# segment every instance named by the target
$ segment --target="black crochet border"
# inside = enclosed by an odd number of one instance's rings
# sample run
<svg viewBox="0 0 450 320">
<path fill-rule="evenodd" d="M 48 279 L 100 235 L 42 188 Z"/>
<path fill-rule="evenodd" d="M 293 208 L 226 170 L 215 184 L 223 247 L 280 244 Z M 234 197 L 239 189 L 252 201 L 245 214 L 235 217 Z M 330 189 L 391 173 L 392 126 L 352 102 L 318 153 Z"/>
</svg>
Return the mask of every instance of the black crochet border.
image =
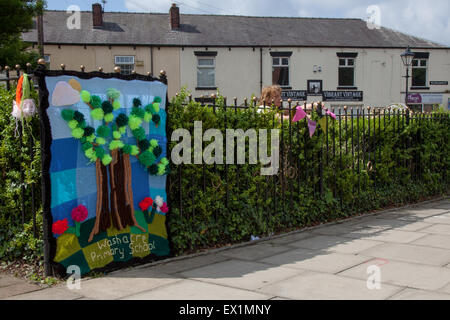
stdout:
<svg viewBox="0 0 450 320">
<path fill-rule="evenodd" d="M 105 79 L 137 80 L 153 82 L 158 81 L 166 85 L 168 84 L 166 76 L 163 73 L 160 78 L 156 78 L 139 74 L 123 75 L 118 73 L 88 72 L 83 72 L 67 70 L 46 70 L 44 66 L 40 65 L 34 73 L 37 78 L 37 82 L 39 87 L 39 107 L 41 146 L 42 196 L 43 208 L 43 227 L 44 249 L 44 263 L 47 275 L 52 275 L 64 277 L 69 276 L 64 267 L 60 264 L 53 261 L 56 253 L 56 239 L 52 234 L 52 228 L 53 220 L 51 212 L 51 182 L 49 173 L 52 155 L 51 151 L 52 137 L 50 123 L 46 110 L 49 108 L 49 94 L 45 79 L 47 77 L 68 76 L 72 76 L 84 79 L 100 78 Z M 136 257 L 126 262 L 112 262 L 105 267 L 91 270 L 97 272 L 109 272 L 128 267 L 140 265 L 173 257 L 173 244 L 171 240 L 171 235 L 168 222 L 170 214 L 167 214 L 165 223 L 168 236 L 169 250 L 169 255 L 159 257 L 153 254 L 151 254 L 143 258 Z M 165 110 L 167 115 L 166 120 L 166 134 L 168 131 L 168 124 L 169 120 L 168 107 L 168 94 L 166 94 L 166 99 Z M 169 191 L 169 176 L 167 176 L 166 183 L 166 190 L 167 196 Z M 168 142 L 165 146 L 167 150 Z M 169 202 L 168 195 L 166 201 Z"/>
</svg>

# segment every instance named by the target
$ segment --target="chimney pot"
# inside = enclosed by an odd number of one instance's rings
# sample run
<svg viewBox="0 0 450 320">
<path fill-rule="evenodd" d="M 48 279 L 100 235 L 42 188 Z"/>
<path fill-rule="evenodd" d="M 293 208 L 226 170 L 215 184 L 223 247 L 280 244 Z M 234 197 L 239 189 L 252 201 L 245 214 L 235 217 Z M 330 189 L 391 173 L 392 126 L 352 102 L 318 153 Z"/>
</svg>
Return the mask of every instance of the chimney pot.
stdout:
<svg viewBox="0 0 450 320">
<path fill-rule="evenodd" d="M 97 3 L 96 3 L 92 5 L 93 27 L 95 28 L 99 28 L 102 27 L 103 23 L 103 10 L 101 4 Z"/>
<path fill-rule="evenodd" d="M 171 29 L 174 30 L 178 30 L 180 27 L 180 13 L 179 8 L 174 2 L 171 7 L 169 12 Z"/>
</svg>

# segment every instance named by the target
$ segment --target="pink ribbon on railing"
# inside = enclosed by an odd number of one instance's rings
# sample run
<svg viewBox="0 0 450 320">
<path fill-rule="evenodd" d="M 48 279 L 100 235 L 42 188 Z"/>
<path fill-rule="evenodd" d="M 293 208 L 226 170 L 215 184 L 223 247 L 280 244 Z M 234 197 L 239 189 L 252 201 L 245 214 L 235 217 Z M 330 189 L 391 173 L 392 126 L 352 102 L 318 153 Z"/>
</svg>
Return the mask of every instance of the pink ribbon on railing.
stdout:
<svg viewBox="0 0 450 320">
<path fill-rule="evenodd" d="M 327 110 L 326 114 L 330 116 L 335 120 L 336 120 L 336 115 L 329 110 Z"/>
<path fill-rule="evenodd" d="M 317 126 L 316 122 L 309 119 L 308 120 L 308 126 L 309 130 L 310 136 L 311 139 L 314 134 L 316 130 L 316 126 Z"/>
<path fill-rule="evenodd" d="M 306 113 L 301 106 L 298 106 L 296 110 L 297 110 L 295 115 L 293 119 L 292 118 L 292 122 L 297 122 L 305 118 L 307 115 Z"/>
</svg>

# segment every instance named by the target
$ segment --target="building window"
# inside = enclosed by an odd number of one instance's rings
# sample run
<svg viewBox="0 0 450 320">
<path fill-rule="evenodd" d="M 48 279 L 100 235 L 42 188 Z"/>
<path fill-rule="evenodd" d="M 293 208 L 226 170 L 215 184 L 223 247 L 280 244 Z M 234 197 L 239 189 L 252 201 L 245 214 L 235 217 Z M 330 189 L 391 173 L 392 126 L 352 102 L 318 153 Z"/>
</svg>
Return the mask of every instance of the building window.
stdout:
<svg viewBox="0 0 450 320">
<path fill-rule="evenodd" d="M 197 56 L 197 87 L 202 88 L 215 88 L 215 58 L 210 56 Z"/>
<path fill-rule="evenodd" d="M 49 70 L 50 68 L 50 61 L 51 63 L 50 55 L 44 55 L 45 65 L 46 63 L 46 69 Z"/>
<path fill-rule="evenodd" d="M 289 85 L 289 63 L 290 58 L 288 57 L 272 57 L 272 82 L 274 85 L 278 85 L 282 87 L 288 87 Z"/>
<path fill-rule="evenodd" d="M 426 59 L 414 59 L 412 62 L 412 87 L 426 87 L 427 85 L 427 72 L 428 60 Z"/>
<path fill-rule="evenodd" d="M 353 58 L 339 58 L 338 83 L 339 87 L 354 87 L 355 83 L 355 59 Z"/>
<path fill-rule="evenodd" d="M 135 57 L 133 56 L 115 56 L 115 66 L 117 66 L 121 68 L 121 74 L 126 75 L 130 75 L 135 68 Z"/>
</svg>

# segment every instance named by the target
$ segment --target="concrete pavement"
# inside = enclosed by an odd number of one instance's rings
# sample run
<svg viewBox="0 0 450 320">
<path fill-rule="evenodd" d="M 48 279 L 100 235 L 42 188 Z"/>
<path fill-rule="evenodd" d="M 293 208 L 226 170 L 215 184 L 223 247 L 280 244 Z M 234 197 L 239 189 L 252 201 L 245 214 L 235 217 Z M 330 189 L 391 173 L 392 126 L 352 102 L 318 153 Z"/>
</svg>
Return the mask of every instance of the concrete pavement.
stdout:
<svg viewBox="0 0 450 320">
<path fill-rule="evenodd" d="M 213 250 L 203 255 L 185 258 L 118 271 L 101 278 L 82 280 L 80 290 L 70 290 L 61 285 L 46 289 L 28 288 L 31 292 L 23 293 L 26 289 L 10 279 L 10 283 L 0 277 L 0 298 L 13 299 L 195 299 L 203 300 L 218 299 L 234 300 L 295 299 L 450 299 L 450 198 L 350 219 L 340 223 L 321 226 L 279 237 L 228 249 Z M 379 289 L 368 289 L 368 277 L 381 281 Z M 379 272 L 373 270 L 374 265 Z"/>
</svg>

